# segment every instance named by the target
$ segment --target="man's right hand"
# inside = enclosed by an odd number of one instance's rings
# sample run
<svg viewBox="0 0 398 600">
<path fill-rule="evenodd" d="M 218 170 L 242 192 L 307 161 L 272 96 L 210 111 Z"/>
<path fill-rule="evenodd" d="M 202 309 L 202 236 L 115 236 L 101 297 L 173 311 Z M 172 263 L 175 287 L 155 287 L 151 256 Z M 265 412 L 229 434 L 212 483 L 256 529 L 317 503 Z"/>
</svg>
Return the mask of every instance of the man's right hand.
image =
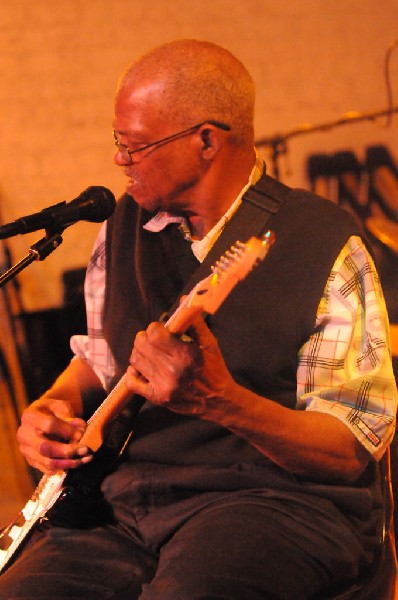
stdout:
<svg viewBox="0 0 398 600">
<path fill-rule="evenodd" d="M 17 437 L 21 451 L 30 465 L 46 474 L 51 474 L 59 470 L 64 470 L 77 467 L 91 460 L 92 456 L 88 447 L 78 445 L 87 424 L 83 419 L 75 417 L 71 405 L 66 401 L 43 397 L 33 402 L 22 414 L 21 424 L 17 433 Z"/>
</svg>

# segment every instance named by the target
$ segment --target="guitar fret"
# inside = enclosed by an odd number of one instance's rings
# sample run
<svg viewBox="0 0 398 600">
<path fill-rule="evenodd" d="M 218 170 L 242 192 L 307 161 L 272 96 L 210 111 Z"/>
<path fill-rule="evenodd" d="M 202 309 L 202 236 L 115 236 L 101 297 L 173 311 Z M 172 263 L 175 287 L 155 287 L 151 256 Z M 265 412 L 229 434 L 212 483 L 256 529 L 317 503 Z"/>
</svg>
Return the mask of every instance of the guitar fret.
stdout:
<svg viewBox="0 0 398 600">
<path fill-rule="evenodd" d="M 29 500 L 25 506 L 21 511 L 26 521 L 30 520 L 34 514 L 36 510 L 38 503 L 32 500 Z"/>
</svg>

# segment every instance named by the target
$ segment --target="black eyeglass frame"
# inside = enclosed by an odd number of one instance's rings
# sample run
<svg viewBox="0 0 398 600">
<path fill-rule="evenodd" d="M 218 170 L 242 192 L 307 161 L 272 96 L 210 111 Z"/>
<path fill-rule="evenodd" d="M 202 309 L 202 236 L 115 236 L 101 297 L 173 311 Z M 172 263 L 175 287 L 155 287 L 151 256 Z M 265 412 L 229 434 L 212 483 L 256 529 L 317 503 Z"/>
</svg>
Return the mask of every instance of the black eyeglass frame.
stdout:
<svg viewBox="0 0 398 600">
<path fill-rule="evenodd" d="M 126 152 L 129 156 L 130 160 L 130 164 L 132 164 L 132 155 L 161 144 L 166 143 L 186 134 L 192 133 L 204 125 L 208 124 L 216 127 L 225 131 L 231 131 L 231 126 L 227 124 L 214 120 L 207 120 L 181 131 L 156 141 L 152 142 L 141 147 L 135 150 L 131 150 L 126 146 L 120 143 L 117 137 L 115 130 L 113 130 L 114 142 L 119 151 Z"/>
</svg>

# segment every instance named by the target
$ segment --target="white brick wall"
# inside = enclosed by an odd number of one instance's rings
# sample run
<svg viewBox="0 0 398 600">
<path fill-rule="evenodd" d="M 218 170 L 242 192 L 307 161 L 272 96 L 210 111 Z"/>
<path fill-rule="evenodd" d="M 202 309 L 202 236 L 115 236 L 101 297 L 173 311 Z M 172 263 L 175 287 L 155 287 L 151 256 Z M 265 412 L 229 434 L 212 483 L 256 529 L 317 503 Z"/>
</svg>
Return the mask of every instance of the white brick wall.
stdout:
<svg viewBox="0 0 398 600">
<path fill-rule="evenodd" d="M 226 45 L 244 61 L 255 78 L 258 90 L 256 124 L 258 137 L 287 130 L 305 121 L 316 123 L 336 118 L 349 110 L 370 111 L 382 109 L 386 100 L 382 72 L 384 54 L 388 44 L 398 36 L 398 5 L 396 0 L 291 0 L 287 3 L 276 0 L 38 0 L 14 0 L 0 5 L 0 219 L 7 222 L 62 200 L 70 200 L 90 185 L 106 185 L 118 195 L 123 189 L 122 177 L 112 163 L 113 150 L 111 128 L 114 89 L 119 73 L 135 55 L 159 43 L 181 36 L 200 37 Z M 79 223 L 65 232 L 63 245 L 44 262 L 32 265 L 20 276 L 26 308 L 34 309 L 58 305 L 61 301 L 60 278 L 62 270 L 86 264 L 98 225 Z M 291 142 L 287 159 L 281 162 L 283 179 L 289 183 L 304 185 L 303 162 L 307 153 L 345 148 L 361 151 L 369 143 L 386 143 L 394 152 L 398 152 L 398 115 L 391 130 L 369 124 L 345 127 L 330 133 L 299 138 Z M 21 259 L 42 234 L 38 233 L 11 239 L 14 261 Z M 395 100 L 398 105 L 398 51 L 393 60 Z"/>
</svg>

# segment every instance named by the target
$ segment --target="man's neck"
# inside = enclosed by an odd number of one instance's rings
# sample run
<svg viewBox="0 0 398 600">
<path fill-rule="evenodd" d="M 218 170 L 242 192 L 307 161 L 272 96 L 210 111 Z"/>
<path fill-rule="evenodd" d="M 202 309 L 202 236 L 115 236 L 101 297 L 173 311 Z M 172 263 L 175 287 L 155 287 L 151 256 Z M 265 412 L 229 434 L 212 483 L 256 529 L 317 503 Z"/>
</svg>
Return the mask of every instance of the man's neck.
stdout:
<svg viewBox="0 0 398 600">
<path fill-rule="evenodd" d="M 192 238 L 197 239 L 202 239 L 224 216 L 236 200 L 242 194 L 242 190 L 248 185 L 249 179 L 253 174 L 253 170 L 255 162 L 255 155 L 253 152 L 253 156 L 247 157 L 245 162 L 239 163 L 239 167 L 230 164 L 208 182 L 210 184 L 203 186 L 204 196 L 198 200 L 197 204 L 198 208 L 197 212 L 193 211 L 186 217 L 189 223 Z M 211 190 L 211 194 L 207 195 L 206 190 Z"/>
</svg>

